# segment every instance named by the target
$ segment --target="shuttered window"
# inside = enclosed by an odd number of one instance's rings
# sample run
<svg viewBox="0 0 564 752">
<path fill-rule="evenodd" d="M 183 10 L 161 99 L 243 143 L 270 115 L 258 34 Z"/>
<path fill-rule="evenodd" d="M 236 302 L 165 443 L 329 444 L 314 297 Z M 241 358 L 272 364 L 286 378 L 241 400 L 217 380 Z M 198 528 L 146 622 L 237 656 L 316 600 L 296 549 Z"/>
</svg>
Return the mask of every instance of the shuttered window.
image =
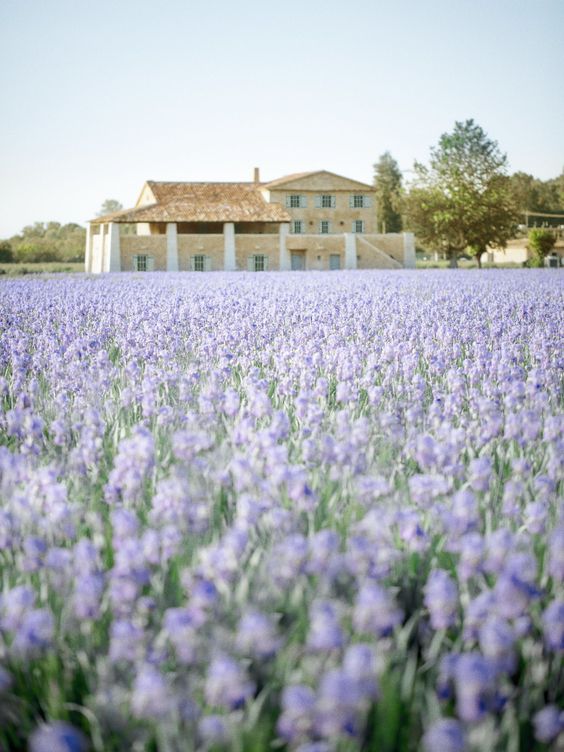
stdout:
<svg viewBox="0 0 564 752">
<path fill-rule="evenodd" d="M 137 254 L 132 257 L 132 270 L 137 272 L 154 271 L 154 257 L 147 254 Z"/>
<path fill-rule="evenodd" d="M 247 267 L 248 271 L 259 272 L 268 270 L 268 266 L 269 260 L 268 256 L 261 254 L 256 254 L 249 257 L 247 261 Z"/>
<path fill-rule="evenodd" d="M 290 194 L 286 196 L 286 208 L 307 208 L 307 198 L 305 195 L 295 194 Z"/>
<path fill-rule="evenodd" d="M 363 233 L 364 231 L 364 221 L 362 220 L 354 220 L 352 224 L 352 232 L 355 233 Z"/>
<path fill-rule="evenodd" d="M 191 257 L 191 270 L 199 272 L 211 271 L 212 267 L 212 262 L 211 257 L 201 254 L 199 254 Z"/>
<path fill-rule="evenodd" d="M 321 220 L 319 224 L 319 230 L 320 234 L 329 234 L 330 232 L 330 221 L 328 220 Z"/>
<path fill-rule="evenodd" d="M 363 194 L 354 194 L 349 197 L 349 204 L 350 208 L 369 208 L 371 205 L 371 197 Z"/>
<path fill-rule="evenodd" d="M 321 194 L 315 196 L 315 208 L 336 208 L 336 196 L 328 194 Z"/>
<path fill-rule="evenodd" d="M 304 228 L 304 224 L 302 220 L 294 220 L 291 225 L 293 234 L 302 234 L 304 231 L 303 226 Z"/>
</svg>

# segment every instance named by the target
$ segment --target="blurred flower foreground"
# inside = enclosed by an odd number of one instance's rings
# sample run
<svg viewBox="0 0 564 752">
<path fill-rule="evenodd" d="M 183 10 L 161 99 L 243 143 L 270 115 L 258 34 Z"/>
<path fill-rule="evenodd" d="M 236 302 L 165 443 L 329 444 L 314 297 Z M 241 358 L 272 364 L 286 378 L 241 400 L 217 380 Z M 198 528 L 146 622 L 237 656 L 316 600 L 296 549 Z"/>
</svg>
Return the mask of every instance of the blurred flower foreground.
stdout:
<svg viewBox="0 0 564 752">
<path fill-rule="evenodd" d="M 334 752 L 416 750 L 434 752 L 546 750 L 563 748 L 564 555 L 563 462 L 564 274 L 539 270 L 491 272 L 351 272 L 287 274 L 165 274 L 8 280 L 0 288 L 0 749 L 39 752 L 195 751 L 200 750 Z"/>
</svg>

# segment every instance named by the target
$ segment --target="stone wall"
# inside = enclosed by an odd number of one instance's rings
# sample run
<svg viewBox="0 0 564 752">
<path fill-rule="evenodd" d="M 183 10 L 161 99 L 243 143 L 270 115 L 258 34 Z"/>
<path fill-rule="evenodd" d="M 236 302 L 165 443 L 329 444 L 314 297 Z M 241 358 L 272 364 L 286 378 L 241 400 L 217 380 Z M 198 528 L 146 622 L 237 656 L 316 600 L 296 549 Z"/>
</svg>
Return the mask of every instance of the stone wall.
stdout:
<svg viewBox="0 0 564 752">
<path fill-rule="evenodd" d="M 120 236 L 121 264 L 121 271 L 132 271 L 133 267 L 133 256 L 141 254 L 146 254 L 154 258 L 154 271 L 166 271 L 167 245 L 166 240 L 166 236 L 159 235 Z"/>
<path fill-rule="evenodd" d="M 224 261 L 224 238 L 223 234 L 201 234 L 199 235 L 178 235 L 178 249 L 179 271 L 192 271 L 191 257 L 198 255 L 204 255 L 211 259 L 211 271 L 223 270 Z"/>
<path fill-rule="evenodd" d="M 319 224 L 321 220 L 330 220 L 331 234 L 338 234 L 352 231 L 353 220 L 364 220 L 365 233 L 375 233 L 377 229 L 374 193 L 364 190 L 338 190 L 328 188 L 317 190 L 270 190 L 270 201 L 282 204 L 294 220 L 302 220 L 305 224 L 305 233 L 319 233 Z M 349 197 L 356 193 L 371 197 L 371 206 L 366 208 L 349 208 Z M 323 193 L 336 196 L 335 208 L 315 208 L 315 197 Z M 298 194 L 306 196 L 307 204 L 306 208 L 286 208 L 286 197 L 292 194 Z"/>
</svg>

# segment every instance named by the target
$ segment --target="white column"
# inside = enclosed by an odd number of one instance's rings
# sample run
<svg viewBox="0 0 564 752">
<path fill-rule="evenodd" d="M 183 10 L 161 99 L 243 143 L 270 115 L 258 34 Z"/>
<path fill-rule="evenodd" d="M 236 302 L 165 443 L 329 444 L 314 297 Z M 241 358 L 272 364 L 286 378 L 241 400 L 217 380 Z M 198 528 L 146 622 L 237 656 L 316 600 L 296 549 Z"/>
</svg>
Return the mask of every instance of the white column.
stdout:
<svg viewBox="0 0 564 752">
<path fill-rule="evenodd" d="M 119 224 L 110 222 L 108 226 L 108 235 L 106 253 L 106 271 L 111 272 L 117 272 L 121 271 L 121 258 L 120 247 Z"/>
<path fill-rule="evenodd" d="M 236 271 L 236 257 L 235 234 L 235 228 L 234 223 L 228 222 L 223 224 L 224 244 L 224 271 Z"/>
<path fill-rule="evenodd" d="M 286 271 L 291 270 L 291 257 L 287 247 L 286 241 L 288 236 L 290 227 L 289 223 L 281 223 L 279 227 L 279 269 L 282 271 Z"/>
<path fill-rule="evenodd" d="M 167 247 L 167 271 L 173 271 L 175 272 L 179 270 L 178 255 L 177 228 L 177 223 L 167 223 L 166 227 Z"/>
<path fill-rule="evenodd" d="M 106 239 L 105 232 L 105 226 L 103 222 L 99 226 L 98 248 L 98 252 L 95 265 L 94 266 L 94 271 L 97 273 L 101 273 L 105 271 L 105 243 Z"/>
<path fill-rule="evenodd" d="M 356 236 L 355 233 L 344 233 L 345 241 L 345 269 L 356 269 L 357 267 Z"/>
<path fill-rule="evenodd" d="M 404 257 L 404 268 L 413 269 L 416 267 L 415 244 L 415 238 L 413 233 L 408 232 L 404 232 L 403 235 Z"/>
<path fill-rule="evenodd" d="M 91 226 L 88 222 L 86 229 L 85 257 L 85 272 L 89 274 L 92 270 L 92 241 Z"/>
</svg>

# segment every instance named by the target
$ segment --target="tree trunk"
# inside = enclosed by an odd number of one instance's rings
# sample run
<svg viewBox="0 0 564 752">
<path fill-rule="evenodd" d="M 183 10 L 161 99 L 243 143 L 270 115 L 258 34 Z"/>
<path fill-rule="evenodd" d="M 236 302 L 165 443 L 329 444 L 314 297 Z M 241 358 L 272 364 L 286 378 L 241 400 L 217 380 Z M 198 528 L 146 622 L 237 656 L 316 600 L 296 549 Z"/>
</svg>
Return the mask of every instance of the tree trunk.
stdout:
<svg viewBox="0 0 564 752">
<path fill-rule="evenodd" d="M 450 253 L 450 269 L 454 269 L 458 268 L 457 257 L 457 251 L 451 250 Z"/>
<path fill-rule="evenodd" d="M 476 253 L 476 258 L 478 269 L 482 269 L 482 263 L 481 261 L 482 251 L 478 251 L 477 255 Z"/>
</svg>

